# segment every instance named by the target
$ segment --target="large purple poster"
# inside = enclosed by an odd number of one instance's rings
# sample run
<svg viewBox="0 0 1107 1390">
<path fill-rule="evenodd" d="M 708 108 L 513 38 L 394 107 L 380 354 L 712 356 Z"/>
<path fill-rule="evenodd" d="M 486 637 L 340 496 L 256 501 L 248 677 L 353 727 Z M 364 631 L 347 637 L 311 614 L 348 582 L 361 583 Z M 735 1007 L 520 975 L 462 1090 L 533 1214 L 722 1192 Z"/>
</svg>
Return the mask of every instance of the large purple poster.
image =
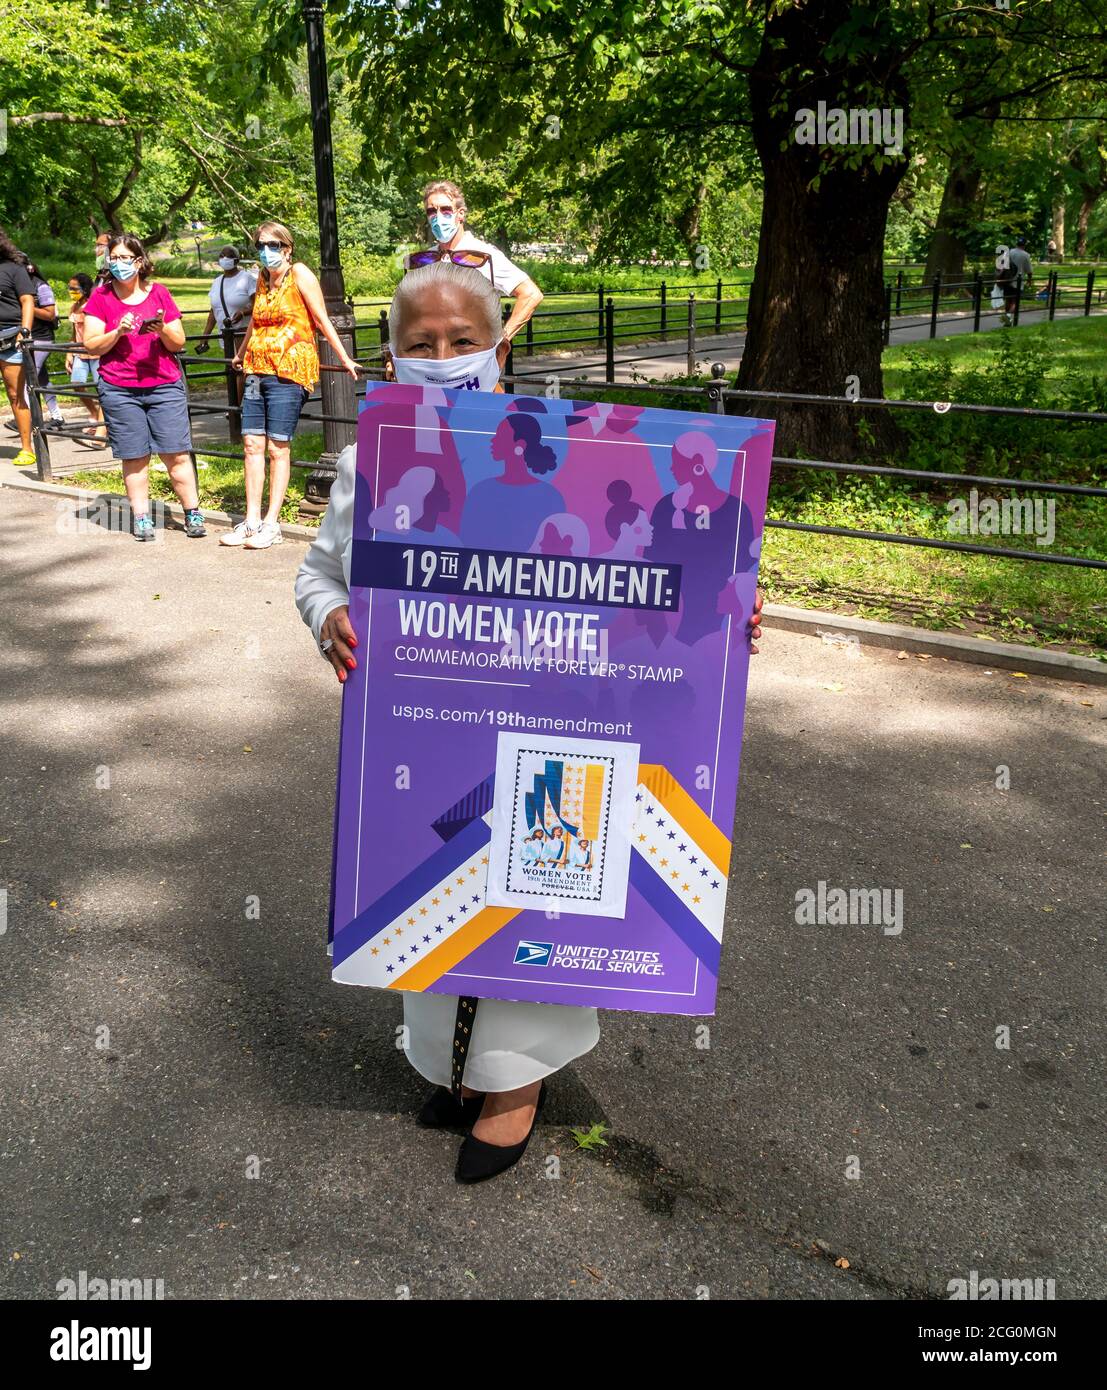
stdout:
<svg viewBox="0 0 1107 1390">
<path fill-rule="evenodd" d="M 332 912 L 334 979 L 392 989 L 681 1014 L 712 1013 L 719 966 L 749 653 L 747 623 L 754 597 L 772 446 L 772 422 L 599 403 L 385 385 L 370 389 L 359 422 L 349 615 L 359 638 L 359 661 L 344 687 Z"/>
</svg>

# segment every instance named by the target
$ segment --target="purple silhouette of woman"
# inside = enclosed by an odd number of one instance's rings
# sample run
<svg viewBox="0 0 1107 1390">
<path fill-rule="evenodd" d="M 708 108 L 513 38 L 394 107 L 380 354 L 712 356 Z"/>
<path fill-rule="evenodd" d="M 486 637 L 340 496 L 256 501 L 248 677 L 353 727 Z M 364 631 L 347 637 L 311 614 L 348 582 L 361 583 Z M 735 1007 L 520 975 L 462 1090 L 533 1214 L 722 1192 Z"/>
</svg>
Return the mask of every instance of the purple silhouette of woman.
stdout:
<svg viewBox="0 0 1107 1390">
<path fill-rule="evenodd" d="M 533 542 L 529 548 L 530 552 L 548 556 L 589 556 L 589 535 L 587 526 L 581 519 L 569 513 L 562 512 L 549 516 L 541 522 Z"/>
<path fill-rule="evenodd" d="M 476 484 L 469 492 L 462 515 L 461 538 L 464 545 L 476 548 L 525 551 L 530 545 L 542 521 L 555 513 L 565 513 L 565 504 L 558 490 L 541 478 L 557 469 L 557 457 L 553 449 L 543 442 L 541 423 L 536 413 L 528 409 L 507 413 L 492 437 L 491 457 L 503 465 L 503 474 Z"/>
<path fill-rule="evenodd" d="M 457 544 L 457 536 L 446 528 L 438 525 L 438 518 L 450 508 L 450 496 L 441 478 L 433 467 L 420 465 L 408 469 L 386 493 L 383 503 L 370 512 L 369 523 L 380 533 L 394 535 L 401 539 L 414 539 L 423 544 Z"/>
<path fill-rule="evenodd" d="M 604 554 L 610 557 L 623 558 L 641 558 L 654 538 L 653 529 L 645 509 L 633 501 L 631 485 L 624 479 L 616 479 L 607 486 L 607 498 L 611 504 L 605 516 L 605 528 L 616 544 Z"/>
<path fill-rule="evenodd" d="M 675 637 L 689 646 L 721 625 L 717 607 L 718 595 L 734 570 L 734 558 L 740 514 L 738 498 L 718 487 L 712 476 L 718 461 L 716 442 L 702 431 L 687 431 L 673 444 L 672 461 L 675 490 L 661 498 L 652 512 L 653 538 L 644 555 L 649 560 L 681 566 L 681 618 Z"/>
</svg>

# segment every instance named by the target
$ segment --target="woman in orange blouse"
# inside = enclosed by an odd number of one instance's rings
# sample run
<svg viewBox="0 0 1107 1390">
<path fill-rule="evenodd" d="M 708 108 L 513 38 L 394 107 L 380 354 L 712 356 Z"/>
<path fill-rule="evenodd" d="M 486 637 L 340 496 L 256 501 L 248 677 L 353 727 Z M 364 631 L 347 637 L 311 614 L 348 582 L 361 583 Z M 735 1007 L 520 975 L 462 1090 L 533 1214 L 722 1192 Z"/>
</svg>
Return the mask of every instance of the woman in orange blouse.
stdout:
<svg viewBox="0 0 1107 1390">
<path fill-rule="evenodd" d="M 293 260 L 293 237 L 287 226 L 268 221 L 259 227 L 254 240 L 261 267 L 251 322 L 233 360 L 233 367 L 246 375 L 242 407 L 246 518 L 221 538 L 221 544 L 261 550 L 282 541 L 279 519 L 289 480 L 291 444 L 302 408 L 321 374 L 315 332 L 324 335 L 344 368 L 356 379 L 359 367 L 348 355 L 328 315 L 318 279 L 304 263 Z M 268 509 L 263 519 L 261 510 L 265 481 L 265 457 L 267 444 L 270 468 Z"/>
</svg>

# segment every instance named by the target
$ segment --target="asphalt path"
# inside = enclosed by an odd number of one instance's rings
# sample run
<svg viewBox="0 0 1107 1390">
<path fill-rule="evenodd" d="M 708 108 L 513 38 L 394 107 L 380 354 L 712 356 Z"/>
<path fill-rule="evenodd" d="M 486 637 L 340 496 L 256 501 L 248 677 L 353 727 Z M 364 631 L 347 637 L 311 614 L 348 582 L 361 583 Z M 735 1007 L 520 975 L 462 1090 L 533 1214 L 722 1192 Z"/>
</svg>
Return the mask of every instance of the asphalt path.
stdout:
<svg viewBox="0 0 1107 1390">
<path fill-rule="evenodd" d="M 463 1189 L 452 1179 L 458 1137 L 417 1129 L 412 1115 L 428 1088 L 397 1049 L 398 999 L 330 983 L 323 943 L 340 692 L 291 603 L 300 543 L 251 554 L 169 532 L 151 546 L 76 520 L 77 502 L 0 489 L 3 757 L 0 769 L 0 882 L 8 891 L 0 946 L 0 1297 L 53 1297 L 62 1278 L 162 1278 L 167 1297 L 660 1298 L 945 1299 L 952 1278 L 1053 1278 L 1058 1298 L 1102 1298 L 1102 965 L 1103 690 L 767 630 L 753 666 L 718 1012 L 708 1021 L 605 1011 L 600 1046 L 553 1079 L 549 1108 L 521 1165 L 492 1183 Z M 903 890 L 903 929 L 796 924 L 796 892 L 826 884 Z M 576 1153 L 568 1127 L 608 1124 L 608 1148 Z"/>
</svg>

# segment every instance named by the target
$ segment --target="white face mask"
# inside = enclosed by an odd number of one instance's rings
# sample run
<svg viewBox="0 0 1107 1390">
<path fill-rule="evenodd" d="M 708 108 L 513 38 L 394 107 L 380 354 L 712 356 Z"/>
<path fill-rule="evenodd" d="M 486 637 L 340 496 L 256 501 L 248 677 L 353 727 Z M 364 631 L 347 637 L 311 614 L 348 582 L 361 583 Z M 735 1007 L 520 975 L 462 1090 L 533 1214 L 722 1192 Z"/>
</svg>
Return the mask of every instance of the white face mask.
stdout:
<svg viewBox="0 0 1107 1390">
<path fill-rule="evenodd" d="M 497 358 L 498 343 L 486 350 L 440 360 L 423 358 L 392 357 L 396 380 L 399 384 L 491 392 L 499 382 L 500 368 Z"/>
<path fill-rule="evenodd" d="M 237 262 L 229 258 L 219 258 L 218 264 L 222 270 L 227 271 L 233 270 L 237 264 Z"/>
</svg>

